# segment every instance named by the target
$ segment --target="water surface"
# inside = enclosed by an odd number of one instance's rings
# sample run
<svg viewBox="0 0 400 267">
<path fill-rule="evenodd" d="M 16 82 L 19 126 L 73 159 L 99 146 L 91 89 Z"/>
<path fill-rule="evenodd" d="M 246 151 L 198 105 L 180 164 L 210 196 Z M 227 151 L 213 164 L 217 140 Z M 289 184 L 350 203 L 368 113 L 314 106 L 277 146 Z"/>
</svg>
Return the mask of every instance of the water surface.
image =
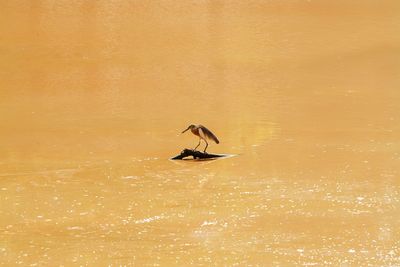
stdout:
<svg viewBox="0 0 400 267">
<path fill-rule="evenodd" d="M 42 1 L 1 1 L 0 7 L 0 264 L 6 266 L 378 266 L 400 266 L 400 151 L 400 56 L 400 3 L 396 1 L 187 1 L 142 2 L 122 1 Z M 169 158 L 197 144 L 197 139 L 189 133 L 179 135 L 190 123 L 202 123 L 211 129 L 221 141 L 220 145 L 210 144 L 209 152 L 233 154 L 238 156 L 221 160 L 201 162 L 171 162 Z"/>
</svg>

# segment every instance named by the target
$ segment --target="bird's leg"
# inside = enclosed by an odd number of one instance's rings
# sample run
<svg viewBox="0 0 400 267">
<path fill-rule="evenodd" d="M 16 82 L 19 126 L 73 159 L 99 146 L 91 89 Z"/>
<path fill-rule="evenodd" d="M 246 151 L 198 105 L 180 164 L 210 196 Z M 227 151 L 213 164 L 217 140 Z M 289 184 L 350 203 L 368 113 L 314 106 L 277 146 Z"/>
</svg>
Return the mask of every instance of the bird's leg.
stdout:
<svg viewBox="0 0 400 267">
<path fill-rule="evenodd" d="M 199 143 L 198 144 L 194 149 L 194 152 L 199 145 L 200 145 L 201 139 L 199 139 Z"/>
<path fill-rule="evenodd" d="M 208 146 L 208 143 L 205 139 L 204 141 L 206 142 L 206 146 L 204 150 L 204 154 L 205 152 L 207 154 L 206 150 Z"/>
</svg>

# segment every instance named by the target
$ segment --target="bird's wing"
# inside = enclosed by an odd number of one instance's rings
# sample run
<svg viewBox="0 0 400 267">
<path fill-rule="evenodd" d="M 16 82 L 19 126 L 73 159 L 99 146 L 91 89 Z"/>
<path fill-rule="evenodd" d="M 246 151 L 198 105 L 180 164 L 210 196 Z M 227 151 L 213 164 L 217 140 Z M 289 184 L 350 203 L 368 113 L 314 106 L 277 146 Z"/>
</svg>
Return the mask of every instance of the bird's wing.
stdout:
<svg viewBox="0 0 400 267">
<path fill-rule="evenodd" d="M 219 141 L 217 137 L 209 130 L 205 127 L 204 126 L 200 126 L 199 130 L 200 134 L 203 138 L 205 137 L 212 140 L 216 143 L 219 144 Z"/>
</svg>

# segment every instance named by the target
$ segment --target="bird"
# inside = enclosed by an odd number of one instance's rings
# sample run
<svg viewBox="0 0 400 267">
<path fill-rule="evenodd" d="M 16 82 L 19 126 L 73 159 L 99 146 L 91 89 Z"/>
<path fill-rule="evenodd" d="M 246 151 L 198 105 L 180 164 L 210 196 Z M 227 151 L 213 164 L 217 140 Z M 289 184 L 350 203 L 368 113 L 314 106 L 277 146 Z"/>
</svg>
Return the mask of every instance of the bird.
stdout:
<svg viewBox="0 0 400 267">
<path fill-rule="evenodd" d="M 208 143 L 206 139 L 210 139 L 214 141 L 215 143 L 219 144 L 219 141 L 217 137 L 208 129 L 205 126 L 201 125 L 193 125 L 193 124 L 189 126 L 188 127 L 186 130 L 182 131 L 182 134 L 190 129 L 193 134 L 199 137 L 199 141 L 198 145 L 194 148 L 195 151 L 200 144 L 202 139 L 203 140 L 206 142 L 206 145 L 203 152 L 207 154 L 206 150 L 208 146 Z"/>
</svg>

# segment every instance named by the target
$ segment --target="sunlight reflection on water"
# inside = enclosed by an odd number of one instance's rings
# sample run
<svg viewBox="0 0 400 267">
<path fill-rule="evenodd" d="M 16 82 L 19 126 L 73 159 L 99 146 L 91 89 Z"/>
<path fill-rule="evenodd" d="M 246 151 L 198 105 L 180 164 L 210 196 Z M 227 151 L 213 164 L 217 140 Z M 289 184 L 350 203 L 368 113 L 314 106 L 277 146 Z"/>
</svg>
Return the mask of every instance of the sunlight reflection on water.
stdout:
<svg viewBox="0 0 400 267">
<path fill-rule="evenodd" d="M 0 135 L 0 265 L 43 266 L 69 265 L 144 266 L 395 266 L 400 264 L 399 225 L 399 121 L 398 36 L 398 1 L 352 3 L 347 1 L 317 2 L 304 1 L 262 2 L 141 2 L 100 0 L 95 2 L 75 1 L 38 1 L 34 2 L 8 1 L 0 3 L 0 25 L 14 25 L 0 28 L 3 37 L 1 46 Z M 178 134 L 191 123 L 202 123 L 216 133 L 222 143 L 210 145 L 208 152 L 235 156 L 213 161 L 170 161 L 171 157 L 197 144 L 197 137 Z"/>
</svg>

